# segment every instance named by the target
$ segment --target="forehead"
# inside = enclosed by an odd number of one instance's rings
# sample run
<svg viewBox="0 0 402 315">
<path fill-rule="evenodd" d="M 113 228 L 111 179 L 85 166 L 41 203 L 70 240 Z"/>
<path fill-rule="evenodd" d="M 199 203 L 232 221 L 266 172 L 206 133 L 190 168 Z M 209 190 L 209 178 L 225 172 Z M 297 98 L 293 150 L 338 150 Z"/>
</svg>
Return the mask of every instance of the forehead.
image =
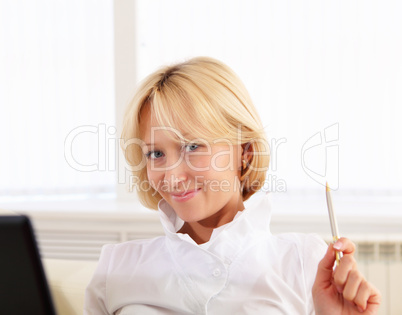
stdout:
<svg viewBox="0 0 402 315">
<path fill-rule="evenodd" d="M 154 137 L 162 137 L 166 138 L 167 137 L 173 140 L 177 141 L 184 140 L 186 133 L 179 129 L 171 127 L 161 125 L 156 118 L 156 115 L 152 111 L 149 106 L 145 106 L 141 111 L 140 116 L 140 135 L 141 139 L 147 143 L 152 143 L 155 141 Z"/>
</svg>

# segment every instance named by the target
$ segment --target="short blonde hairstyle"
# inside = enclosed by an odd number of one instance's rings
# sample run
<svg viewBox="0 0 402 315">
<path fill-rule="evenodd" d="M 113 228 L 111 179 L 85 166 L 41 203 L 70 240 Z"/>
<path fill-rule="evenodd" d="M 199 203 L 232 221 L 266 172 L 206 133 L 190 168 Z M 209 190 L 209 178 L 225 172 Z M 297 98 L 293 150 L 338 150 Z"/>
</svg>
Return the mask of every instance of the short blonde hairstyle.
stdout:
<svg viewBox="0 0 402 315">
<path fill-rule="evenodd" d="M 225 139 L 235 144 L 242 144 L 251 157 L 240 178 L 242 190 L 242 195 L 244 202 L 263 186 L 269 163 L 269 148 L 260 118 L 245 87 L 233 70 L 220 61 L 207 57 L 196 57 L 185 62 L 162 68 L 151 74 L 141 82 L 128 106 L 124 118 L 121 143 L 127 163 L 134 167 L 132 171 L 134 176 L 139 179 L 141 189 L 137 190 L 141 203 L 148 208 L 157 209 L 158 202 L 163 198 L 150 186 L 147 176 L 147 172 L 144 162 L 145 158 L 141 148 L 134 139 L 141 139 L 140 131 L 141 113 L 145 106 L 149 106 L 152 113 L 161 126 L 169 127 L 208 141 L 212 141 L 216 139 Z"/>
</svg>

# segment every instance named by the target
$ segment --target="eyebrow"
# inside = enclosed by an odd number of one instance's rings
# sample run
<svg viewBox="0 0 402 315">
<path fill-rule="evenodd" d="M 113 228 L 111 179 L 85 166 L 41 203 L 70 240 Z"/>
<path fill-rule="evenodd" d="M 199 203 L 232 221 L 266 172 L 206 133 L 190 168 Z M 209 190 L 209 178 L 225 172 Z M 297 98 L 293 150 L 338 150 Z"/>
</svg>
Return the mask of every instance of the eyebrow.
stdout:
<svg viewBox="0 0 402 315">
<path fill-rule="evenodd" d="M 159 144 L 155 143 L 145 143 L 146 146 L 150 146 L 154 145 L 152 146 L 156 146 Z M 181 135 L 185 138 L 190 135 L 191 136 L 189 133 L 185 133 Z M 181 142 L 179 139 L 177 142 Z"/>
<path fill-rule="evenodd" d="M 157 147 L 161 144 L 157 143 L 144 143 L 146 144 L 141 147 L 145 147 L 143 146 L 151 147 Z"/>
<path fill-rule="evenodd" d="M 153 147 L 151 146 L 156 147 L 160 145 L 157 143 L 145 143 L 145 146 L 151 147 Z"/>
</svg>

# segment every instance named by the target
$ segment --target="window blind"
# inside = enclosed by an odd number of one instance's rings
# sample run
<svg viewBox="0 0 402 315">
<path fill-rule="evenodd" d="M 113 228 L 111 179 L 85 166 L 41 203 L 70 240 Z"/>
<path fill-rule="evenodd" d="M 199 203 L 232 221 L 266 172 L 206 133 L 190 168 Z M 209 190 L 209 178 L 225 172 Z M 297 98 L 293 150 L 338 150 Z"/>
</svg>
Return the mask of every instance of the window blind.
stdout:
<svg viewBox="0 0 402 315">
<path fill-rule="evenodd" d="M 1 143 L 0 166 L 0 196 L 5 197 L 19 195 L 74 194 L 108 192 L 113 191 L 115 184 L 115 175 L 112 169 L 103 165 L 113 164 L 114 154 L 108 152 L 108 139 L 113 137 L 114 116 L 113 39 L 113 0 L 91 1 L 12 0 L 0 2 L 0 68 L 0 129 Z M 115 151 L 111 145 L 111 152 Z"/>
<path fill-rule="evenodd" d="M 138 77 L 142 78 L 162 64 L 167 64 L 200 55 L 207 55 L 220 59 L 236 71 L 247 87 L 262 118 L 272 149 L 271 167 L 267 185 L 268 190 L 306 193 L 321 192 L 328 179 L 332 188 L 347 194 L 393 195 L 402 196 L 402 186 L 402 148 L 399 144 L 402 133 L 402 125 L 398 122 L 402 116 L 402 40 L 401 3 L 396 1 L 261 1 L 188 1 L 138 0 L 137 5 L 138 26 Z"/>
<path fill-rule="evenodd" d="M 339 1 L 335 3 L 318 1 L 231 1 L 137 0 L 135 13 L 136 37 L 129 39 L 136 42 L 136 78 L 141 79 L 161 65 L 183 60 L 193 56 L 206 55 L 220 59 L 233 68 L 244 81 L 262 118 L 272 149 L 271 166 L 265 189 L 272 191 L 300 192 L 306 195 L 321 190 L 325 180 L 329 180 L 333 189 L 352 194 L 402 196 L 402 176 L 402 148 L 398 145 L 402 127 L 398 121 L 401 116 L 402 54 L 402 21 L 399 17 L 402 5 L 395 1 Z M 116 184 L 116 154 L 119 149 L 115 137 L 115 113 L 113 65 L 113 1 L 48 1 L 44 0 L 28 1 L 19 0 L 0 2 L 0 115 L 1 152 L 0 157 L 0 196 L 49 194 L 113 192 Z"/>
</svg>

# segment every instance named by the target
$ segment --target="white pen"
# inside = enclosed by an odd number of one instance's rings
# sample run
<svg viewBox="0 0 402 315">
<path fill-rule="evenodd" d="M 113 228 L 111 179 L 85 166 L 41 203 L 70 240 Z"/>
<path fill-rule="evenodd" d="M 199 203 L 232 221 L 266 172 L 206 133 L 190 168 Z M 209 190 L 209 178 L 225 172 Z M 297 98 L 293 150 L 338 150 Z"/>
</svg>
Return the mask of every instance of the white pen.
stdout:
<svg viewBox="0 0 402 315">
<path fill-rule="evenodd" d="M 331 228 L 333 239 L 333 243 L 334 243 L 340 238 L 337 223 L 336 218 L 333 207 L 330 189 L 328 185 L 328 183 L 326 183 L 326 195 L 328 210 L 330 221 Z M 336 264 L 339 265 L 340 260 L 342 257 L 342 252 L 336 251 Z"/>
</svg>

